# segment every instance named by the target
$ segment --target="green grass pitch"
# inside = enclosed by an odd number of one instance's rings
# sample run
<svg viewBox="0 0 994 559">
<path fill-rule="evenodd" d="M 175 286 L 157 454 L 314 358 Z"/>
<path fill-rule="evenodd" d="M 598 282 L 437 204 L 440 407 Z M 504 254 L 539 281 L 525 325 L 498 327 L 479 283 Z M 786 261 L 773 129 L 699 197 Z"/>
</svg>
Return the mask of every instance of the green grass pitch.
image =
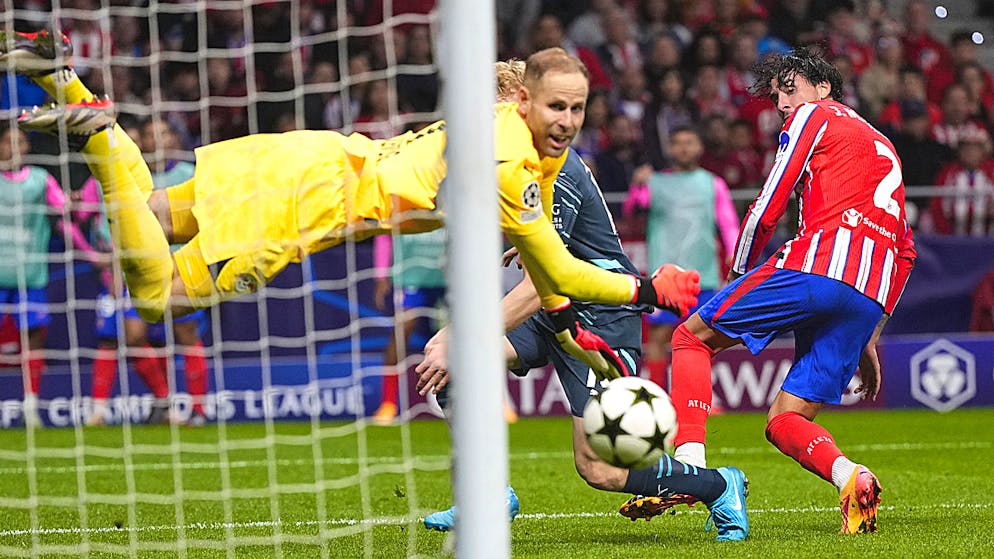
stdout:
<svg viewBox="0 0 994 559">
<path fill-rule="evenodd" d="M 325 423 L 315 437 L 310 423 L 279 423 L 268 434 L 264 424 L 230 424 L 223 428 L 224 444 L 219 444 L 219 426 L 196 429 L 140 426 L 39 431 L 31 435 L 33 452 L 26 452 L 29 434 L 14 429 L 0 432 L 0 556 L 49 557 L 134 557 L 442 557 L 445 534 L 426 531 L 419 521 L 426 514 L 450 505 L 449 440 L 444 422 L 419 420 L 406 427 L 369 427 L 355 433 L 353 424 Z M 510 478 L 521 500 L 521 514 L 511 527 L 513 556 L 522 558 L 741 557 L 994 557 L 994 445 L 992 409 L 966 409 L 943 414 L 927 411 L 826 411 L 820 419 L 851 458 L 871 466 L 883 485 L 878 534 L 841 537 L 836 490 L 773 449 L 764 439 L 765 416 L 757 414 L 717 416 L 709 424 L 709 462 L 714 466 L 730 464 L 743 468 L 751 482 L 748 502 L 752 532 L 746 542 L 716 542 L 704 528 L 707 510 L 701 505 L 637 524 L 615 513 L 625 496 L 587 488 L 573 469 L 568 418 L 523 419 L 510 427 Z M 226 551 L 225 541 L 239 544 Z"/>
</svg>

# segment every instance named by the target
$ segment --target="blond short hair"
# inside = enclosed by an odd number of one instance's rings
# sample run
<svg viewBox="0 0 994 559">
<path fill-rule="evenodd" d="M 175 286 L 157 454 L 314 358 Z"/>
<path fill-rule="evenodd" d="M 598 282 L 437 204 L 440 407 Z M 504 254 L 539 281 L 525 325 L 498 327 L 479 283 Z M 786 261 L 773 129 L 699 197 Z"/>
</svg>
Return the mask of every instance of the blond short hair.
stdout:
<svg viewBox="0 0 994 559">
<path fill-rule="evenodd" d="M 514 100 L 516 93 L 523 86 L 526 67 L 525 61 L 512 58 L 506 61 L 499 61 L 495 64 L 495 68 L 497 88 L 497 98 L 498 102 L 504 102 Z"/>
<path fill-rule="evenodd" d="M 579 73 L 589 80 L 589 73 L 583 62 L 560 47 L 554 47 L 535 52 L 526 60 L 526 68 L 524 76 L 524 84 L 533 89 L 546 73 L 550 72 L 573 73 Z"/>
</svg>

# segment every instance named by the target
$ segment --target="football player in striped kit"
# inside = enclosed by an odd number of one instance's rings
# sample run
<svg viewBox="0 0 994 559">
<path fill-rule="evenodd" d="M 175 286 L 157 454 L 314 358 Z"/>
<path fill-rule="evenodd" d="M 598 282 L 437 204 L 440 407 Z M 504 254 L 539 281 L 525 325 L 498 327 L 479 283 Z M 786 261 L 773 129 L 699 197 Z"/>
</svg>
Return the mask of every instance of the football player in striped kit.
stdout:
<svg viewBox="0 0 994 559">
<path fill-rule="evenodd" d="M 842 79 L 838 71 L 815 51 L 800 49 L 785 55 L 773 55 L 758 64 L 754 93 L 768 95 L 785 119 L 773 168 L 743 221 L 736 246 L 729 284 L 677 329 L 673 337 L 672 398 L 678 414 L 677 460 L 704 467 L 705 424 L 712 404 L 711 361 L 717 352 L 741 343 L 756 355 L 777 336 L 793 332 L 796 346 L 795 360 L 769 410 L 766 436 L 779 450 L 839 489 L 843 520 L 842 533 L 874 532 L 881 485 L 869 469 L 850 460 L 837 447 L 830 433 L 812 421 L 824 404 L 837 404 L 858 367 L 862 382 L 856 390 L 863 398 L 875 399 L 881 376 L 875 346 L 884 324 L 897 303 L 917 256 L 907 220 L 901 167 L 890 141 L 849 107 L 840 103 Z M 793 195 L 801 207 L 798 233 L 763 263 L 758 260 Z"/>
</svg>

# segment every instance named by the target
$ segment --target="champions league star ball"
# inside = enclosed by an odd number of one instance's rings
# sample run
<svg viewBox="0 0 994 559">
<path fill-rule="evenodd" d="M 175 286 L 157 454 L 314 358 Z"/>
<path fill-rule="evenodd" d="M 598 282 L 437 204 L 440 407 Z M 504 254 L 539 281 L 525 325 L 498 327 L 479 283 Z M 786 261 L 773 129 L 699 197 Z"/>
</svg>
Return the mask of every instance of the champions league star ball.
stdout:
<svg viewBox="0 0 994 559">
<path fill-rule="evenodd" d="M 584 409 L 583 422 L 587 441 L 596 454 L 607 463 L 619 467 L 636 469 L 646 467 L 657 461 L 671 444 L 676 432 L 676 413 L 668 396 L 656 383 L 637 377 L 623 377 L 610 382 L 605 390 L 590 398 Z"/>
</svg>

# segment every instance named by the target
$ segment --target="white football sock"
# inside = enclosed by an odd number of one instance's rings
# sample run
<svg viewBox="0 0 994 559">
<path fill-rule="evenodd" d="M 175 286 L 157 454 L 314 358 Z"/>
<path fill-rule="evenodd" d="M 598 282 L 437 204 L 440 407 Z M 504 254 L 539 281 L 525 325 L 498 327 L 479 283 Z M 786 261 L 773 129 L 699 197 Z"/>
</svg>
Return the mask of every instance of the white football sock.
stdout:
<svg viewBox="0 0 994 559">
<path fill-rule="evenodd" d="M 832 483 L 841 491 L 849 480 L 856 469 L 858 465 L 850 460 L 845 456 L 840 456 L 833 462 L 832 471 Z"/>
<path fill-rule="evenodd" d="M 704 443 L 692 442 L 684 443 L 677 447 L 674 453 L 674 458 L 682 463 L 691 465 L 706 469 L 705 447 Z"/>
</svg>

